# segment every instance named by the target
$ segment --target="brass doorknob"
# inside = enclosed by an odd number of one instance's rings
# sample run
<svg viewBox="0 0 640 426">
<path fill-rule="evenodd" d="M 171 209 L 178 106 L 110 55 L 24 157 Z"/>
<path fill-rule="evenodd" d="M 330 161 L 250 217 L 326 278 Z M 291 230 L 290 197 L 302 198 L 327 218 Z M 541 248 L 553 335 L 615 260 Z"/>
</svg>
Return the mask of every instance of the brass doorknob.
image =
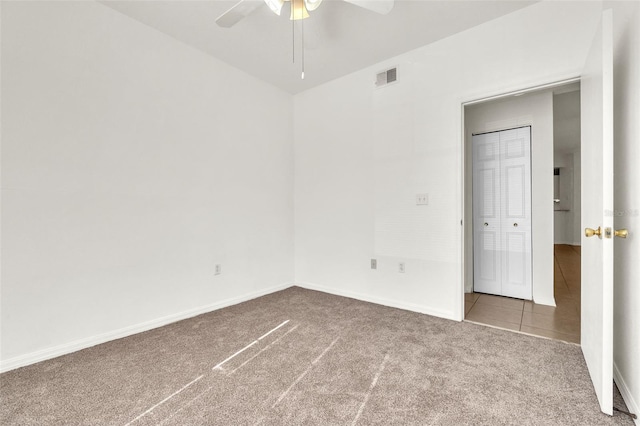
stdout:
<svg viewBox="0 0 640 426">
<path fill-rule="evenodd" d="M 626 229 L 621 229 L 619 230 L 615 230 L 614 233 L 615 236 L 621 238 L 627 238 L 628 234 L 628 230 Z"/>
<path fill-rule="evenodd" d="M 585 236 L 587 237 L 591 237 L 595 235 L 599 237 L 601 236 L 601 227 L 599 227 L 595 230 L 590 228 L 585 228 Z"/>
</svg>

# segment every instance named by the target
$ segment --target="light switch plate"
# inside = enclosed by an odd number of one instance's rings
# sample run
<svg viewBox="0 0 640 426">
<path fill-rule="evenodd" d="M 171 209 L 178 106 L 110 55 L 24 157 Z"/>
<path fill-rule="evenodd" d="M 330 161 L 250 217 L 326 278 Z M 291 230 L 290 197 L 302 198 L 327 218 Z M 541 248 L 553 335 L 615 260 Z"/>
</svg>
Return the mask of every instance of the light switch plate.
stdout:
<svg viewBox="0 0 640 426">
<path fill-rule="evenodd" d="M 416 205 L 428 205 L 429 203 L 429 197 L 427 193 L 423 193 L 421 194 L 417 194 L 416 197 Z"/>
</svg>

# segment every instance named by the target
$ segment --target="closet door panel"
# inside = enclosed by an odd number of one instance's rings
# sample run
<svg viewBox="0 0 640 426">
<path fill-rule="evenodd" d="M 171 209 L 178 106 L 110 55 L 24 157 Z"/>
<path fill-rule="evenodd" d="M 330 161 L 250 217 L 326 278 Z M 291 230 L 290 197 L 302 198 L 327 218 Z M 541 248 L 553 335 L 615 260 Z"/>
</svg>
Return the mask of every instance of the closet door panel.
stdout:
<svg viewBox="0 0 640 426">
<path fill-rule="evenodd" d="M 500 139 L 501 159 L 500 164 L 501 172 L 504 177 L 501 192 L 501 213 L 502 245 L 504 249 L 502 253 L 502 272 L 501 295 L 523 299 L 532 299 L 531 274 L 531 206 L 530 127 L 499 131 Z"/>
<path fill-rule="evenodd" d="M 474 259 L 474 291 L 486 293 L 497 294 L 501 291 L 502 258 L 501 253 L 502 238 L 500 230 L 500 147 L 499 134 L 486 134 L 473 137 L 473 213 Z"/>
</svg>

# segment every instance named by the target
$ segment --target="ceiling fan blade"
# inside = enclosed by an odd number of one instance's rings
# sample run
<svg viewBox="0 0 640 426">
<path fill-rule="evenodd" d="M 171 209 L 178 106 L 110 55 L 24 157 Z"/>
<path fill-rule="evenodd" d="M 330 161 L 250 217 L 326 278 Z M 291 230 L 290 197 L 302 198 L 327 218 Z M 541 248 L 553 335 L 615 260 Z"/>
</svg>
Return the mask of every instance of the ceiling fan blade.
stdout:
<svg viewBox="0 0 640 426">
<path fill-rule="evenodd" d="M 219 26 L 227 28 L 231 27 L 250 14 L 261 5 L 265 4 L 263 0 L 241 0 L 215 20 Z"/>
<path fill-rule="evenodd" d="M 344 1 L 358 6 L 380 14 L 386 15 L 393 9 L 394 5 L 394 0 L 344 0 Z"/>
</svg>

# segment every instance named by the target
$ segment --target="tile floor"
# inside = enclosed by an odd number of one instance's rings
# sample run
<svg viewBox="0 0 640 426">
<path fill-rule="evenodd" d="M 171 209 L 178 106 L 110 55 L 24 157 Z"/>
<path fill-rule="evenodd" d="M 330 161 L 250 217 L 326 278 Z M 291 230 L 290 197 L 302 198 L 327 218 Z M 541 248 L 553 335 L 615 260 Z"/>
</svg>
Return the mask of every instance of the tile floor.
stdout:
<svg viewBox="0 0 640 426">
<path fill-rule="evenodd" d="M 536 304 L 530 301 L 526 301 L 504 297 L 475 293 L 465 294 L 465 319 L 471 321 L 556 339 L 580 344 L 580 246 L 555 245 L 554 250 L 555 267 L 554 272 L 554 290 L 557 307 Z"/>
</svg>

